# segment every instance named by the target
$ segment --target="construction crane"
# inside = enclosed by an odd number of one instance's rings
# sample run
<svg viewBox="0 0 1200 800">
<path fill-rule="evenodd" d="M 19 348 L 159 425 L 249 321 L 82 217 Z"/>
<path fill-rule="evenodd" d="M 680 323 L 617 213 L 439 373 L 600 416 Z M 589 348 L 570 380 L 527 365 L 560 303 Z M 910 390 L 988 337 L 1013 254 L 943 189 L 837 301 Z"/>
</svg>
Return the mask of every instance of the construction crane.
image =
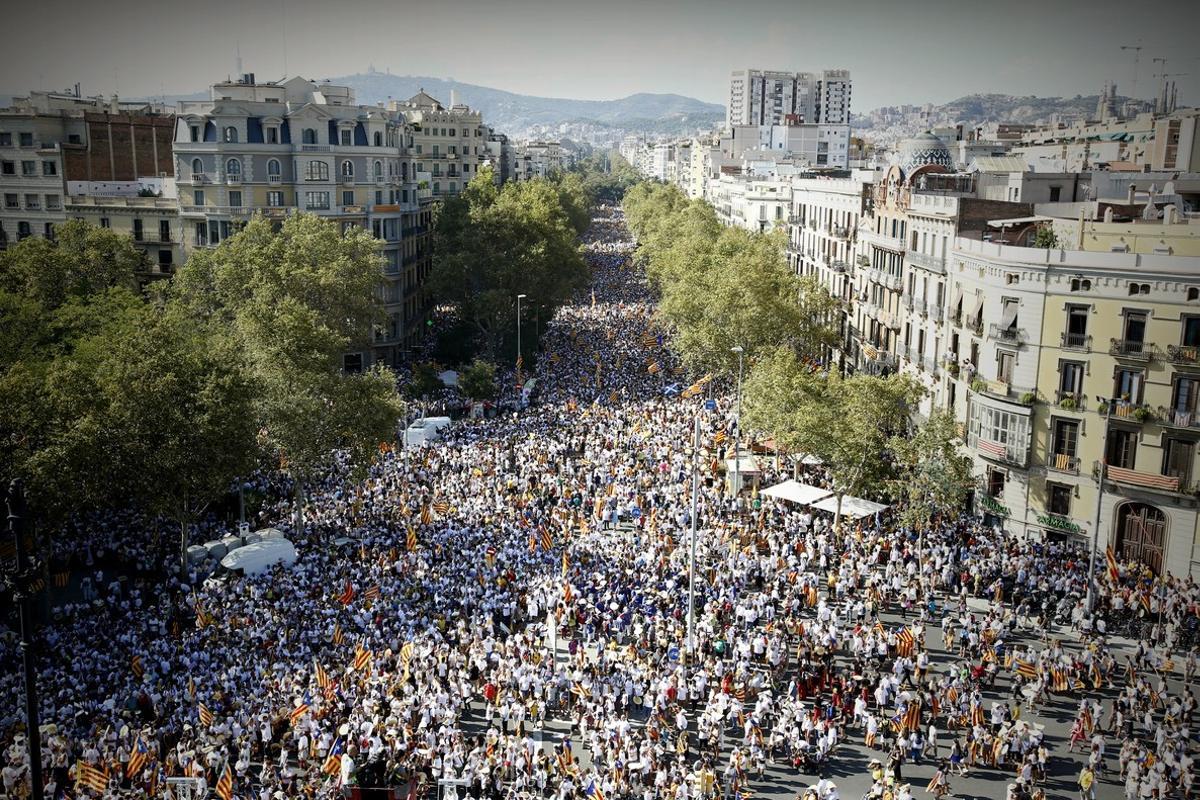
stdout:
<svg viewBox="0 0 1200 800">
<path fill-rule="evenodd" d="M 1140 45 L 1123 45 L 1119 47 L 1123 51 L 1132 50 L 1134 54 L 1133 59 L 1133 76 L 1132 89 L 1130 97 L 1136 100 L 1137 96 L 1138 67 L 1139 65 L 1140 51 L 1144 48 Z"/>
</svg>

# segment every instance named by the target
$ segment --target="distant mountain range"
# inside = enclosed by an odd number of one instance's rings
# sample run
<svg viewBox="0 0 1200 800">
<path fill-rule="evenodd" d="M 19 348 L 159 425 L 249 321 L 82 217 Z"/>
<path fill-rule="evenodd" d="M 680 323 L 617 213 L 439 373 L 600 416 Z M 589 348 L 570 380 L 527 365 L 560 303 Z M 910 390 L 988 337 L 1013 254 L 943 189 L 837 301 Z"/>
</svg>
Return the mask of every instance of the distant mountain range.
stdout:
<svg viewBox="0 0 1200 800">
<path fill-rule="evenodd" d="M 481 112 L 486 123 L 498 131 L 520 137 L 536 126 L 554 126 L 564 123 L 590 123 L 600 127 L 663 133 L 684 133 L 712 127 L 724 119 L 725 110 L 723 106 L 676 94 L 639 93 L 615 100 L 595 101 L 525 95 L 488 87 L 428 76 L 402 76 L 376 72 L 329 78 L 332 83 L 353 87 L 358 103 L 371 104 L 389 99 L 405 100 L 423 90 L 449 106 L 451 90 L 456 92 L 458 100 Z"/>
<path fill-rule="evenodd" d="M 874 128 L 900 117 L 911 118 L 927 118 L 930 124 L 963 124 L 968 127 L 993 122 L 1028 124 L 1048 122 L 1054 114 L 1064 118 L 1090 118 L 1095 116 L 1099 96 L 1049 97 L 1021 96 L 993 93 L 968 95 L 946 103 L 932 106 L 928 112 L 917 110 L 901 115 L 897 106 L 885 107 L 854 116 L 854 127 Z M 1117 96 L 1116 103 L 1119 110 L 1129 98 Z M 919 109 L 919 105 L 907 107 Z"/>
</svg>

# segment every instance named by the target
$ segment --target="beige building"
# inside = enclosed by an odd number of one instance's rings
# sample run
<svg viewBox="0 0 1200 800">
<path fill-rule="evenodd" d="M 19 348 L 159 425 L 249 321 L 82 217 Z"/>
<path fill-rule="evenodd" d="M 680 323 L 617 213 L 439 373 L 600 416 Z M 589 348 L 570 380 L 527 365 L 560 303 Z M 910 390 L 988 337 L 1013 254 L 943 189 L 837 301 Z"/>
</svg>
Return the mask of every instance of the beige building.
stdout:
<svg viewBox="0 0 1200 800">
<path fill-rule="evenodd" d="M 136 247 L 146 253 L 146 266 L 142 278 L 143 282 L 168 276 L 184 262 L 184 254 L 178 198 L 171 197 L 100 195 L 69 195 L 65 209 L 67 219 L 79 219 L 130 237 Z"/>
<path fill-rule="evenodd" d="M 391 102 L 388 111 L 401 113 L 411 126 L 409 153 L 417 173 L 429 173 L 428 185 L 433 198 L 440 199 L 458 195 L 490 157 L 488 145 L 490 131 L 484 127 L 480 113 L 458 103 L 452 93 L 449 109 L 423 91 L 403 103 Z"/>
<path fill-rule="evenodd" d="M 1197 503 L 1196 444 L 1200 439 L 1200 258 L 1162 255 L 1028 248 L 957 239 L 949 260 L 952 295 L 963 299 L 950 313 L 955 335 L 956 375 L 945 378 L 956 385 L 952 406 L 962 422 L 980 481 L 977 508 L 1001 521 L 1013 533 L 1032 536 L 1097 535 L 1100 549 L 1111 545 L 1120 556 L 1138 558 L 1160 572 L 1200 575 Z M 1108 461 L 1102 495 L 1098 484 L 1103 462 Z"/>
<path fill-rule="evenodd" d="M 381 291 L 387 318 L 369 350 L 346 355 L 346 369 L 360 369 L 373 363 L 397 364 L 421 337 L 428 300 L 422 287 L 430 269 L 430 190 L 422 185 L 422 167 L 415 152 L 415 129 L 405 116 L 416 109 L 405 112 L 355 104 L 352 89 L 297 78 L 260 84 L 249 74 L 238 81 L 213 85 L 210 100 L 179 103 L 174 140 L 175 175 L 179 189 L 185 247 L 213 247 L 234 233 L 256 212 L 277 220 L 301 211 L 370 230 L 379 241 L 385 264 Z"/>
</svg>

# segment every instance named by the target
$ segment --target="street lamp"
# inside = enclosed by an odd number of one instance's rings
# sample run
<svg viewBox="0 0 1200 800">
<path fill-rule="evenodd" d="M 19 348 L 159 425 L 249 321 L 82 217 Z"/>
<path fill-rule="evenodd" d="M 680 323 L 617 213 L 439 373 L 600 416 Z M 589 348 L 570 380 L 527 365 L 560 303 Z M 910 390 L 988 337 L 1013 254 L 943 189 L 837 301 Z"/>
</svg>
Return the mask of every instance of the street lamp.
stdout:
<svg viewBox="0 0 1200 800">
<path fill-rule="evenodd" d="M 695 591 L 694 583 L 697 535 L 698 477 L 699 477 L 698 458 L 700 443 L 700 417 L 698 412 L 695 417 L 692 462 L 692 481 L 690 511 L 690 536 L 688 570 L 688 600 L 687 623 L 687 639 L 682 660 L 684 665 L 684 680 L 687 680 L 687 660 L 695 645 L 694 599 Z"/>
<path fill-rule="evenodd" d="M 737 400 L 735 446 L 734 454 L 735 472 L 735 497 L 739 496 L 741 488 L 740 473 L 740 444 L 741 422 L 742 388 L 744 348 L 739 345 L 731 348 L 731 352 L 737 353 L 739 366 L 738 371 Z"/>
<path fill-rule="evenodd" d="M 1088 613 L 1092 612 L 1095 599 L 1095 569 L 1106 467 L 1107 451 L 1107 439 L 1109 431 L 1109 418 L 1113 412 L 1115 404 L 1114 399 L 1097 398 L 1105 407 L 1101 443 L 1101 456 L 1098 469 L 1096 501 L 1094 510 L 1093 527 L 1088 565 L 1087 588 L 1085 607 Z"/>
<path fill-rule="evenodd" d="M 517 294 L 517 358 L 516 362 L 517 380 L 518 385 L 521 381 L 521 369 L 522 361 L 521 338 L 521 301 L 528 296 L 525 294 Z"/>
</svg>

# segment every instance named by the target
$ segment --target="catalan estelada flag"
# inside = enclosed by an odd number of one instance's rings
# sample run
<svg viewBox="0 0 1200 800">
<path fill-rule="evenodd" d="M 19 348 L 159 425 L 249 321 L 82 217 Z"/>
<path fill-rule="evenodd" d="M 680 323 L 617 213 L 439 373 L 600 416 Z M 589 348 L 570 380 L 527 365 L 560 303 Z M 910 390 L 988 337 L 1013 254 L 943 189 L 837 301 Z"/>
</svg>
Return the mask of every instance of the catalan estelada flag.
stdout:
<svg viewBox="0 0 1200 800">
<path fill-rule="evenodd" d="M 414 551 L 417 547 L 417 536 L 415 528 L 410 526 L 407 533 L 406 542 L 406 547 L 409 552 Z"/>
<path fill-rule="evenodd" d="M 217 795 L 223 800 L 232 800 L 234 784 L 232 770 L 227 762 L 222 773 L 216 784 L 215 790 Z"/>
<path fill-rule="evenodd" d="M 148 748 L 143 738 L 139 736 L 131 753 L 126 769 L 126 775 L 127 779 L 132 780 L 142 771 L 149 759 L 149 753 Z"/>
</svg>

